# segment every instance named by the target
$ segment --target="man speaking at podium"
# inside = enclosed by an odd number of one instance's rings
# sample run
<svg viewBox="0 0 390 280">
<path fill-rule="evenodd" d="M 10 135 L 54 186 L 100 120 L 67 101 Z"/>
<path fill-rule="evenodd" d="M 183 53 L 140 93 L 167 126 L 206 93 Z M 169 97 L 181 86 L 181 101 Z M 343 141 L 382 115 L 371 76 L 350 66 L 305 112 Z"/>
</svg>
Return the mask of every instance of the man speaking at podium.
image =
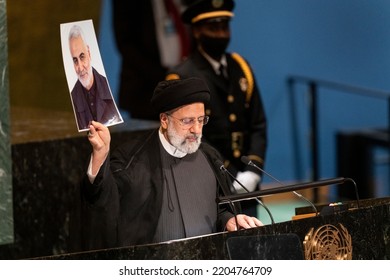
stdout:
<svg viewBox="0 0 390 280">
<path fill-rule="evenodd" d="M 205 105 L 210 101 L 210 91 L 204 81 L 198 78 L 190 78 L 181 80 L 163 81 L 158 84 L 151 99 L 151 105 L 160 115 L 160 128 L 148 133 L 139 139 L 135 139 L 123 144 L 110 154 L 110 133 L 107 127 L 97 122 L 91 122 L 88 138 L 93 149 L 88 171 L 82 186 L 82 194 L 88 205 L 89 215 L 87 221 L 90 231 L 87 236 L 88 248 L 103 248 L 152 243 L 207 234 L 224 230 L 233 231 L 239 228 L 248 228 L 262 226 L 261 222 L 256 218 L 240 214 L 235 216 L 227 204 L 221 205 L 216 204 L 216 197 L 231 194 L 231 181 L 216 163 L 222 161 L 219 154 L 212 146 L 201 142 L 203 126 L 207 124 L 209 118 L 205 114 Z"/>
</svg>

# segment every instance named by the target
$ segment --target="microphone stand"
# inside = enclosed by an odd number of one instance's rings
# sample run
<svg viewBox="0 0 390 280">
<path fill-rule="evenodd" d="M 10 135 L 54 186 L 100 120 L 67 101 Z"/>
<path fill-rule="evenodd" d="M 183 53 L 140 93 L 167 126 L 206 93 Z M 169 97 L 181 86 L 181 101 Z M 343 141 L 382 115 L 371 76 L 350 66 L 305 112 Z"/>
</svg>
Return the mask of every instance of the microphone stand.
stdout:
<svg viewBox="0 0 390 280">
<path fill-rule="evenodd" d="M 233 179 L 248 193 L 250 193 L 250 191 L 240 182 L 225 168 L 223 164 L 220 165 L 220 170 L 225 172 Z M 249 198 L 253 199 L 254 198 L 267 212 L 270 217 L 272 225 L 274 225 L 274 220 L 272 215 L 270 211 L 257 197 L 254 196 Z M 220 204 L 229 203 L 226 201 L 230 201 L 233 202 L 228 197 L 228 196 L 223 197 L 225 198 L 217 198 L 217 202 Z M 244 200 L 246 199 L 241 199 Z"/>
<path fill-rule="evenodd" d="M 279 180 L 275 178 L 275 177 L 268 173 L 266 171 L 259 167 L 246 157 L 242 155 L 241 160 L 242 162 L 257 169 L 265 174 L 278 183 L 279 183 L 280 186 L 284 186 L 284 184 Z M 292 191 L 295 195 L 301 199 L 305 200 L 306 202 L 310 204 L 314 211 L 317 217 L 319 213 L 315 205 L 308 199 L 299 193 L 295 191 Z"/>
</svg>

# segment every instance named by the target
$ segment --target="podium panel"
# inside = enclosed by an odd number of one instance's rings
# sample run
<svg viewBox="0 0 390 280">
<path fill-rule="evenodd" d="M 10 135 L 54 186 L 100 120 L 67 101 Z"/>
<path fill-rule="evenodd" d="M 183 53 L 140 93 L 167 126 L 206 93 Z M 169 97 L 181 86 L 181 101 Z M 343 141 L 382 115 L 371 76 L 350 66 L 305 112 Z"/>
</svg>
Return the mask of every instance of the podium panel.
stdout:
<svg viewBox="0 0 390 280">
<path fill-rule="evenodd" d="M 229 258 L 232 260 L 304 260 L 302 245 L 298 235 L 290 233 L 288 234 L 262 235 L 246 236 L 240 236 L 228 238 L 226 242 Z"/>
</svg>

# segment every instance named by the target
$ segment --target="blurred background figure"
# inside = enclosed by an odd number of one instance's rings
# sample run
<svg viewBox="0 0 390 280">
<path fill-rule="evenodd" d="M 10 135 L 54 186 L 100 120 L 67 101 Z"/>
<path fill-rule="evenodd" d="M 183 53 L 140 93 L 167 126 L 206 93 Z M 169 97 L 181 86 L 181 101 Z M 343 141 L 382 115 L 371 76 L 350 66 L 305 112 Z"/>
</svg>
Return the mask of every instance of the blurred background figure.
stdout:
<svg viewBox="0 0 390 280">
<path fill-rule="evenodd" d="M 131 118 L 135 118 L 153 120 L 159 120 L 158 115 L 150 108 L 149 103 L 154 89 L 158 82 L 164 79 L 167 69 L 179 63 L 183 57 L 186 57 L 190 49 L 189 35 L 185 25 L 181 21 L 180 16 L 185 0 L 147 0 L 139 1 L 113 0 L 113 23 L 116 43 L 122 59 L 120 74 L 120 81 L 118 97 L 119 103 L 119 108 L 129 113 Z"/>
</svg>

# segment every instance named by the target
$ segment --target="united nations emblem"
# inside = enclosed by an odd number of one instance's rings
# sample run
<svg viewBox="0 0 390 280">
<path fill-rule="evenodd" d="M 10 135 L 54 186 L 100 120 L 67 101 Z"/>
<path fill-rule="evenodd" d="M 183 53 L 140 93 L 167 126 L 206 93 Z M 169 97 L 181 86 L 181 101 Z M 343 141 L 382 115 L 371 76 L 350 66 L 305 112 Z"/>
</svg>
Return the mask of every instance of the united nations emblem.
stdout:
<svg viewBox="0 0 390 280">
<path fill-rule="evenodd" d="M 342 224 L 338 224 L 338 226 L 328 224 L 318 228 L 315 232 L 313 227 L 305 237 L 304 244 L 305 255 L 305 259 L 310 260 L 352 260 L 352 240 L 350 235 L 347 230 Z"/>
</svg>

